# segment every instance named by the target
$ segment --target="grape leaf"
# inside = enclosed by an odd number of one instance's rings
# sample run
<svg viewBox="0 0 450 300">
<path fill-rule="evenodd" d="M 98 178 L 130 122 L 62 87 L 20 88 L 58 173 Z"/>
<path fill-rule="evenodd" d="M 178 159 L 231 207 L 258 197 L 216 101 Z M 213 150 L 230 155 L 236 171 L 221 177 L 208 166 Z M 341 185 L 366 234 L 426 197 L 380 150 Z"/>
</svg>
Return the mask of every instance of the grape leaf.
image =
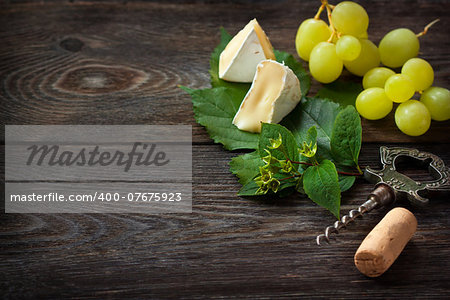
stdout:
<svg viewBox="0 0 450 300">
<path fill-rule="evenodd" d="M 330 143 L 334 122 L 342 107 L 336 103 L 317 98 L 304 98 L 301 103 L 286 117 L 282 120 L 281 124 L 291 131 L 297 141 L 298 145 L 307 139 L 308 129 L 312 126 L 316 126 L 317 136 L 317 143 L 318 147 L 317 154 L 320 158 L 332 159 Z"/>
<path fill-rule="evenodd" d="M 300 83 L 301 91 L 302 95 L 307 95 L 309 91 L 310 87 L 311 81 L 310 77 L 303 67 L 300 62 L 295 59 L 291 54 L 284 52 L 276 50 L 274 50 L 275 57 L 278 62 L 283 63 L 291 69 L 298 78 Z"/>
<path fill-rule="evenodd" d="M 280 134 L 282 138 L 282 143 L 284 147 L 289 158 L 294 161 L 298 161 L 298 156 L 299 156 L 297 143 L 294 137 L 290 131 L 284 127 L 278 124 L 263 123 L 259 140 L 258 147 L 258 151 L 261 158 L 267 155 L 266 149 L 270 146 L 270 139 L 278 139 Z M 283 160 L 286 159 L 285 155 L 277 149 L 271 151 L 273 157 Z"/>
<path fill-rule="evenodd" d="M 292 132 L 298 144 L 308 139 L 308 131 L 311 126 L 316 126 L 318 150 L 317 153 L 319 160 L 324 159 L 332 160 L 338 165 L 354 167 L 358 168 L 358 160 L 362 139 L 362 130 L 360 118 L 354 107 L 348 106 L 344 108 L 336 103 L 324 99 L 316 98 L 304 98 L 302 102 L 280 123 Z"/>
<path fill-rule="evenodd" d="M 218 143 L 222 143 L 225 148 L 229 150 L 242 149 L 256 149 L 258 145 L 258 134 L 242 131 L 231 123 L 239 107 L 241 100 L 239 96 L 240 92 L 236 89 L 223 87 L 210 89 L 196 90 L 181 86 L 181 88 L 190 94 L 192 99 L 194 115 L 197 122 L 206 127 L 208 133 L 213 140 Z"/>
<path fill-rule="evenodd" d="M 341 165 L 360 168 L 358 166 L 358 159 L 361 146 L 362 136 L 361 120 L 359 114 L 353 106 L 347 106 L 346 108 L 339 112 L 334 123 L 330 143 L 331 150 L 333 158 Z"/>
<path fill-rule="evenodd" d="M 220 29 L 221 35 L 221 39 L 219 44 L 214 50 L 211 55 L 210 62 L 210 70 L 209 70 L 211 86 L 214 87 L 223 87 L 234 88 L 238 90 L 237 97 L 242 101 L 250 87 L 250 83 L 240 83 L 230 82 L 223 80 L 219 78 L 219 60 L 221 52 L 225 49 L 226 46 L 232 38 L 222 26 Z"/>
<path fill-rule="evenodd" d="M 355 106 L 356 99 L 359 94 L 363 89 L 361 85 L 357 83 L 338 80 L 324 86 L 317 92 L 316 97 L 325 98 L 338 103 L 345 106 L 350 105 Z"/>
<path fill-rule="evenodd" d="M 334 164 L 328 160 L 323 160 L 319 165 L 310 167 L 306 169 L 303 175 L 303 186 L 304 190 L 310 199 L 319 205 L 327 209 L 331 212 L 339 219 L 341 194 L 340 193 L 340 189 L 337 172 Z"/>
<path fill-rule="evenodd" d="M 249 153 L 232 158 L 229 164 L 231 172 L 239 178 L 239 182 L 243 185 L 247 184 L 248 182 L 253 180 L 259 173 L 259 167 L 264 165 L 264 163 L 261 159 L 257 150 L 253 152 Z"/>
</svg>

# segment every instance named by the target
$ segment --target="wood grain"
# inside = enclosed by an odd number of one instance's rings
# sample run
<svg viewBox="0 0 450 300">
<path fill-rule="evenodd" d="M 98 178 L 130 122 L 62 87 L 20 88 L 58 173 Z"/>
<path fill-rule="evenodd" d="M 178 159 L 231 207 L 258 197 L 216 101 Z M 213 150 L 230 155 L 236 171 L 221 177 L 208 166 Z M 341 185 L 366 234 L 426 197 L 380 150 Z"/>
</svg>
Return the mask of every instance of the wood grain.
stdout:
<svg viewBox="0 0 450 300">
<path fill-rule="evenodd" d="M 76 3 L 40 2 L 5 6 L 0 13 L 3 27 L 0 37 L 3 42 L 0 54 L 0 66 L 2 82 L 1 94 L 6 97 L 1 114 L 6 124 L 190 124 L 194 126 L 193 141 L 209 143 L 210 139 L 193 118 L 189 96 L 176 87 L 180 84 L 195 88 L 208 88 L 208 67 L 209 55 L 220 39 L 218 29 L 222 25 L 233 35 L 253 17 L 257 17 L 277 49 L 295 53 L 293 40 L 300 21 L 313 15 L 318 1 L 288 2 L 279 3 L 243 1 L 235 4 L 219 3 L 209 4 L 204 2 L 180 4 L 156 3 Z M 429 21 L 436 18 L 442 19 L 421 40 L 421 55 L 433 65 L 436 73 L 435 85 L 450 86 L 449 42 L 447 29 L 450 25 L 449 18 L 442 3 L 402 2 L 373 1 L 367 7 L 371 22 L 369 30 L 370 37 L 376 42 L 396 24 L 406 26 L 419 33 Z M 448 128 L 449 122 L 433 122 L 430 133 L 421 137 L 409 138 L 396 128 L 392 113 L 387 119 L 375 122 L 365 121 L 364 141 L 403 142 L 449 141 Z M 315 93 L 320 85 L 314 83 L 311 94 Z M 109 94 L 98 95 L 109 89 Z"/>
<path fill-rule="evenodd" d="M 0 214 L 0 293 L 4 299 L 33 298 L 119 298 L 190 298 L 255 298 L 259 299 L 300 298 L 433 298 L 440 299 L 450 297 L 448 282 L 450 266 L 450 207 L 447 199 L 434 199 L 427 209 L 411 208 L 408 203 L 397 203 L 412 210 L 418 219 L 418 231 L 389 271 L 376 280 L 362 276 L 353 265 L 353 256 L 360 242 L 388 210 L 374 211 L 340 234 L 331 246 L 317 247 L 314 240 L 316 235 L 335 221 L 333 216 L 307 199 L 294 195 L 284 199 L 252 199 L 236 197 L 240 185 L 228 169 L 228 161 L 239 152 L 225 152 L 219 144 L 214 146 L 203 128 L 195 123 L 189 96 L 176 87 L 181 84 L 194 88 L 209 87 L 208 67 L 209 55 L 219 40 L 218 27 L 223 26 L 233 34 L 252 18 L 257 17 L 277 49 L 295 53 L 293 40 L 300 21 L 314 15 L 320 1 L 198 1 L 98 2 L 21 1 L 0 4 L 0 91 L 2 124 L 188 124 L 193 126 L 193 213 L 155 216 L 138 214 Z M 450 70 L 448 29 L 450 25 L 449 1 L 364 1 L 370 20 L 369 36 L 377 43 L 391 28 L 408 27 L 417 33 L 434 18 L 442 18 L 421 41 L 421 56 L 430 61 L 436 72 L 435 85 L 450 87 Z M 414 147 L 437 154 L 450 164 L 449 122 L 433 122 L 431 131 L 419 139 L 407 137 L 396 130 L 392 115 L 385 120 L 364 123 L 364 142 L 361 154 L 361 165 L 377 165 L 379 145 Z M 343 195 L 341 214 L 363 202 L 373 185 L 359 179 L 356 185 Z M 403 165 L 405 173 L 419 180 L 428 178 L 425 171 Z M 2 169 L 4 170 L 4 155 L 0 152 Z M 313 84 L 312 95 L 320 87 Z"/>
<path fill-rule="evenodd" d="M 400 204 L 412 210 L 419 221 L 418 231 L 399 259 L 383 277 L 373 280 L 360 275 L 353 264 L 353 255 L 363 238 L 388 210 L 375 211 L 342 232 L 332 245 L 318 248 L 315 244 L 315 236 L 334 221 L 331 215 L 307 199 L 294 196 L 282 200 L 270 199 L 258 201 L 236 197 L 236 191 L 239 187 L 235 177 L 227 171 L 227 163 L 234 154 L 222 151 L 219 146 L 194 146 L 194 213 L 156 216 L 132 214 L 125 215 L 99 214 L 30 215 L 2 214 L 1 219 L 2 270 L 6 271 L 3 283 L 7 295 L 41 295 L 47 297 L 73 296 L 80 297 L 144 297 L 167 298 L 185 296 L 189 298 L 226 296 L 268 298 L 283 296 L 316 296 L 331 297 L 338 294 L 340 298 L 369 297 L 402 297 L 413 291 L 417 297 L 448 296 L 447 274 L 449 267 L 448 237 L 450 232 L 449 207 L 446 201 L 437 200 L 427 209 L 413 209 L 406 203 Z M 373 186 L 360 180 L 356 186 L 344 194 L 342 212 L 346 212 L 364 199 Z M 371 164 L 377 159 L 377 144 L 362 149 L 362 165 Z M 423 150 L 437 152 L 439 146 L 424 146 Z M 448 164 L 450 157 L 447 152 L 443 158 Z"/>
</svg>

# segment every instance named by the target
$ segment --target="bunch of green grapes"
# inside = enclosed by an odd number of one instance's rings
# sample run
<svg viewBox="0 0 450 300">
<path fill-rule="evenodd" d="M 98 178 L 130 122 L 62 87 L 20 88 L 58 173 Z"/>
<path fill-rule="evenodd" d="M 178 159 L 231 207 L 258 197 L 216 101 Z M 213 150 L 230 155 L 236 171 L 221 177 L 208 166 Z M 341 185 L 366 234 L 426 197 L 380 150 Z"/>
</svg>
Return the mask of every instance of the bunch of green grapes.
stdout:
<svg viewBox="0 0 450 300">
<path fill-rule="evenodd" d="M 370 70 L 379 66 L 381 61 L 387 67 L 395 68 L 400 67 L 409 59 L 417 56 L 420 48 L 418 37 L 423 36 L 438 19 L 426 26 L 423 32 L 417 34 L 406 28 L 396 29 L 386 34 L 380 42 L 378 48 L 368 37 L 367 31 L 369 23 L 369 18 L 365 9 L 360 5 L 351 1 L 343 1 L 334 6 L 330 5 L 327 0 L 321 0 L 322 4 L 314 18 L 308 19 L 302 22 L 298 29 L 295 42 L 298 55 L 304 60 L 309 62 L 310 73 L 316 80 L 322 83 L 329 83 L 337 79 L 341 74 L 344 67 L 352 74 L 362 77 Z M 320 19 L 321 12 L 326 9 L 329 24 Z"/>
<path fill-rule="evenodd" d="M 404 63 L 400 73 L 396 74 L 393 70 L 383 67 L 377 67 L 372 69 L 365 74 L 363 78 L 363 85 L 364 89 L 358 96 L 356 100 L 356 107 L 361 116 L 370 120 L 375 120 L 383 118 L 393 109 L 393 103 L 400 103 L 395 112 L 395 121 L 398 128 L 404 133 L 411 136 L 416 136 L 424 134 L 429 128 L 431 123 L 431 119 L 438 121 L 444 121 L 450 119 L 450 90 L 438 87 L 432 87 L 434 76 L 434 71 L 430 64 L 426 61 L 420 58 L 411 58 Z M 420 101 L 412 99 L 416 92 L 421 93 Z"/>
<path fill-rule="evenodd" d="M 355 2 L 349 1 L 345 1 L 333 6 L 329 5 L 326 1 L 322 1 L 322 5 L 314 18 L 303 21 L 298 30 L 296 37 L 296 48 L 299 56 L 304 60 L 309 62 L 309 69 L 312 76 L 318 81 L 322 83 L 329 83 L 337 79 L 341 74 L 344 67 L 352 73 L 358 76 L 362 76 L 369 70 L 380 64 L 380 57 L 378 49 L 376 45 L 368 39 L 367 31 L 369 23 L 368 15 L 364 8 Z M 328 13 L 329 24 L 320 19 L 320 14 L 325 8 Z"/>
<path fill-rule="evenodd" d="M 369 23 L 368 14 L 362 6 L 352 1 L 339 2 L 336 6 L 328 4 L 328 0 L 321 0 L 322 4 L 314 18 L 308 19 L 301 23 L 296 36 L 296 48 L 299 55 L 302 59 L 309 62 L 309 69 L 312 76 L 321 83 L 329 83 L 335 81 L 341 74 L 344 67 L 352 74 L 363 77 L 363 83 L 364 91 L 359 94 L 356 101 L 356 107 L 361 116 L 370 120 L 375 120 L 383 118 L 391 112 L 395 103 L 400 103 L 395 112 L 395 121 L 399 129 L 406 134 L 416 136 L 425 133 L 430 127 L 431 119 L 438 121 L 448 120 L 450 116 L 450 94 L 447 89 L 438 87 L 431 87 L 434 79 L 434 71 L 430 64 L 424 60 L 417 57 L 420 48 L 419 37 L 427 33 L 428 29 L 439 20 L 434 21 L 425 27 L 423 32 L 417 34 L 406 28 L 399 28 L 391 31 L 384 36 L 377 47 L 368 37 L 367 31 Z M 323 10 L 327 10 L 328 24 L 319 18 Z M 412 99 L 417 91 L 421 94 L 420 101 Z M 401 68 L 401 72 L 397 74 L 389 68 Z M 380 68 L 380 63 L 386 66 Z"/>
</svg>

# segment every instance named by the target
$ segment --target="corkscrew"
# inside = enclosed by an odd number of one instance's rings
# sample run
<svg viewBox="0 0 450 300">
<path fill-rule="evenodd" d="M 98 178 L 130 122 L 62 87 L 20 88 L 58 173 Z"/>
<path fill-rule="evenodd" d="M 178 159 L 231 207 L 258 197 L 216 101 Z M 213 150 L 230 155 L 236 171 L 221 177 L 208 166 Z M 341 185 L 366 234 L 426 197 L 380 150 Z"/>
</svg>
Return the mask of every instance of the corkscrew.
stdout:
<svg viewBox="0 0 450 300">
<path fill-rule="evenodd" d="M 350 212 L 332 225 L 327 227 L 324 233 L 317 236 L 316 241 L 319 246 L 324 239 L 329 244 L 331 234 L 336 234 L 357 218 L 375 209 L 392 204 L 397 200 L 407 198 L 414 206 L 422 206 L 427 205 L 429 201 L 424 195 L 430 195 L 434 193 L 448 193 L 450 189 L 449 169 L 439 157 L 433 154 L 414 149 L 394 147 L 390 148 L 382 146 L 380 149 L 380 157 L 382 165 L 382 170 L 375 170 L 369 167 L 364 170 L 364 176 L 369 182 L 376 183 L 375 188 L 369 195 L 366 201 L 356 209 L 350 210 Z M 413 158 L 424 164 L 428 164 L 428 171 L 435 180 L 423 182 L 418 182 L 401 173 L 396 171 L 396 162 L 398 162 L 403 158 Z"/>
</svg>

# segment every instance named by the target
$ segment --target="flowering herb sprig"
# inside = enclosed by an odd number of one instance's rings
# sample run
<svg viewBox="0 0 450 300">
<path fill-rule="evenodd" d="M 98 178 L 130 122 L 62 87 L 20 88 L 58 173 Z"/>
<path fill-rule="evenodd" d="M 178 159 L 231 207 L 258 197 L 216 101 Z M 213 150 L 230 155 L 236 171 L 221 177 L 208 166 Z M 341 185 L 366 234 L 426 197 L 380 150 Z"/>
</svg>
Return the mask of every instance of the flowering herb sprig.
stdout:
<svg viewBox="0 0 450 300">
<path fill-rule="evenodd" d="M 232 172 L 237 175 L 242 186 L 239 195 L 246 196 L 261 195 L 283 197 L 296 191 L 307 196 L 316 203 L 332 212 L 335 216 L 339 217 L 341 193 L 352 186 L 357 176 L 361 176 L 362 172 L 358 164 L 362 133 L 359 115 L 353 105 L 343 108 L 331 103 L 311 99 L 301 106 L 308 114 L 295 111 L 287 119 L 286 124 L 289 128 L 276 124 L 263 123 L 256 151 L 233 158 L 231 165 Z M 327 119 L 315 116 L 319 110 L 321 114 L 327 114 Z M 302 128 L 298 129 L 299 122 L 303 123 Z"/>
<path fill-rule="evenodd" d="M 340 198 L 341 191 L 354 181 L 354 176 L 360 176 L 359 166 L 355 166 L 356 172 L 350 172 L 338 170 L 334 162 L 319 155 L 319 150 L 317 138 L 317 131 L 315 126 L 310 127 L 301 141 L 297 141 L 289 130 L 280 125 L 270 124 L 263 124 L 263 128 L 260 139 L 258 153 L 259 151 L 259 159 L 256 157 L 254 163 L 258 165 L 258 172 L 252 181 L 255 186 L 254 195 L 278 194 L 282 191 L 291 190 L 296 190 L 301 193 L 306 194 L 315 202 L 327 208 L 337 216 L 339 216 Z M 247 186 L 253 184 L 251 182 L 244 185 Z"/>
</svg>

